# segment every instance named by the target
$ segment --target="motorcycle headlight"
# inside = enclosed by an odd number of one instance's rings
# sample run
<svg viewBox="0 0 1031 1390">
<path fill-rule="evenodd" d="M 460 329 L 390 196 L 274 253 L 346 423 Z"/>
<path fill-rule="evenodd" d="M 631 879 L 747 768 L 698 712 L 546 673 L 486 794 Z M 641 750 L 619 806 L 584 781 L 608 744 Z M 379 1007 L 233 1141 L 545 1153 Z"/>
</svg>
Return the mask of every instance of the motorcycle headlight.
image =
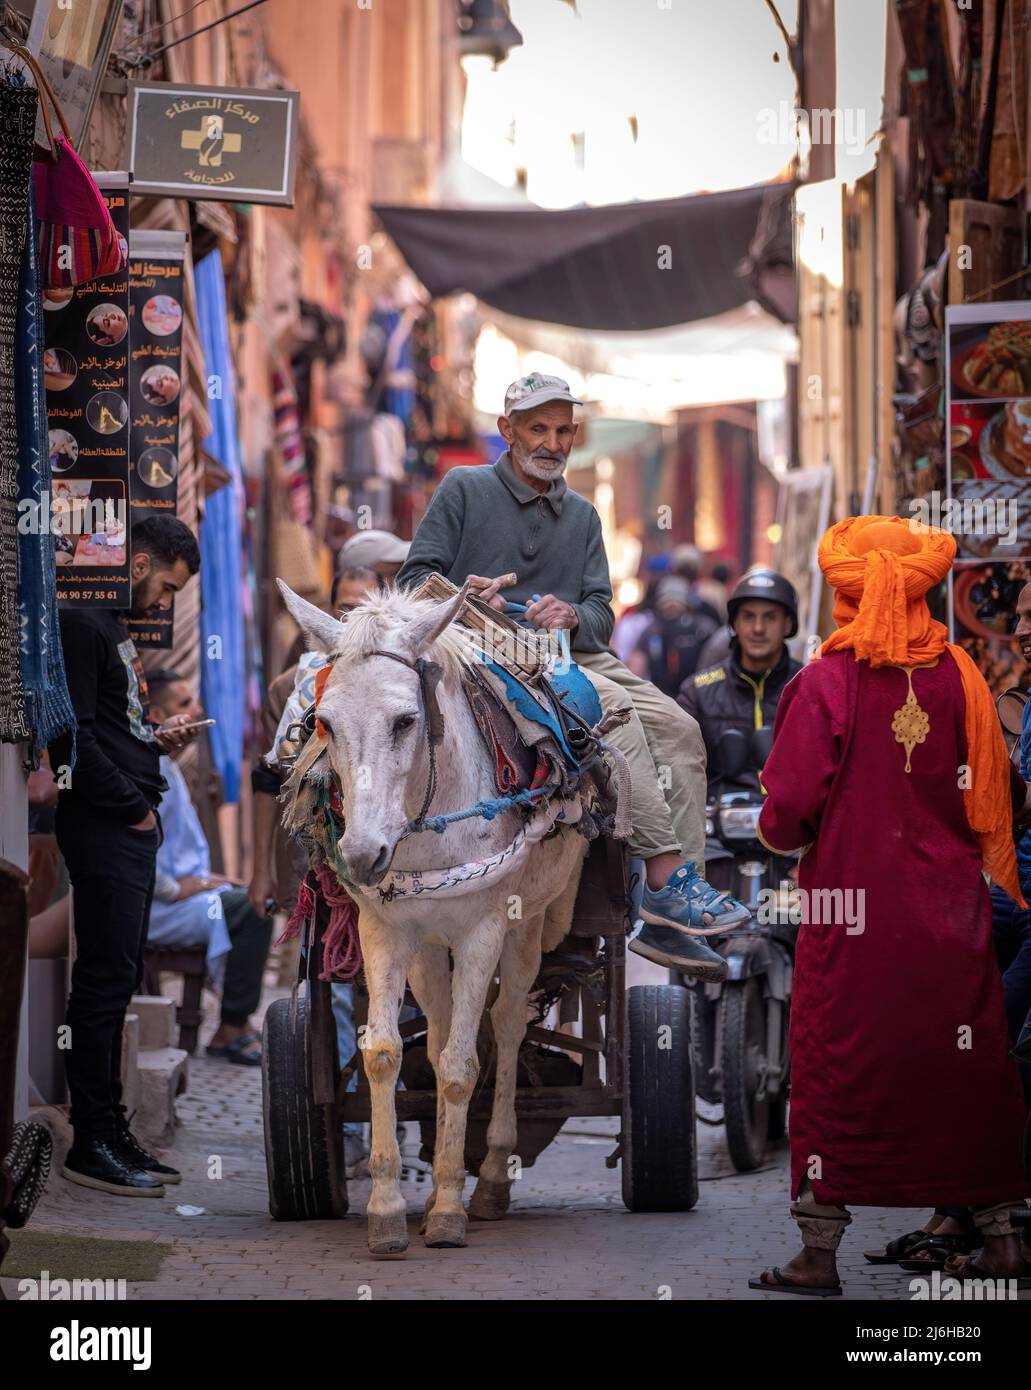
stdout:
<svg viewBox="0 0 1031 1390">
<path fill-rule="evenodd" d="M 757 805 L 721 807 L 719 814 L 720 834 L 728 840 L 737 841 L 756 840 L 758 822 L 762 807 Z"/>
</svg>

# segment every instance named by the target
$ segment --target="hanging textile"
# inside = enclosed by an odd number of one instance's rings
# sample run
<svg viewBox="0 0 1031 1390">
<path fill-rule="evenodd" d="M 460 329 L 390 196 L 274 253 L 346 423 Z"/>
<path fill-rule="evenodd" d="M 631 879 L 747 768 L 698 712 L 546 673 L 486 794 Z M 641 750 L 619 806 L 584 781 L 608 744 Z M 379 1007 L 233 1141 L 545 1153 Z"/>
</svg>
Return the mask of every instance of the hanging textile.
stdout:
<svg viewBox="0 0 1031 1390">
<path fill-rule="evenodd" d="M 18 511 L 39 520 L 39 526 L 19 528 L 18 543 L 21 676 L 35 763 L 46 744 L 60 735 L 75 732 L 76 723 L 67 685 L 57 618 L 55 542 L 53 530 L 52 485 L 43 361 L 44 341 L 40 257 L 37 243 L 34 191 L 30 183 L 19 297 L 15 361 L 19 461 L 17 473 Z"/>
<path fill-rule="evenodd" d="M 208 497 L 200 529 L 202 612 L 201 692 L 207 715 L 218 721 L 210 731 L 214 762 L 222 778 L 226 803 L 238 802 L 243 746 L 245 679 L 242 600 L 243 586 L 241 539 L 242 484 L 237 430 L 234 374 L 229 336 L 221 255 L 216 250 L 194 267 L 199 331 L 207 379 L 219 383 L 220 391 L 209 402 L 211 430 L 202 447 L 228 472 L 231 481 Z"/>
<path fill-rule="evenodd" d="M 19 743 L 30 735 L 21 677 L 19 650 L 17 498 L 18 438 L 15 374 L 14 368 L 22 252 L 26 232 L 37 101 L 36 89 L 26 85 L 19 72 L 8 69 L 0 80 L 0 740 Z"/>
</svg>

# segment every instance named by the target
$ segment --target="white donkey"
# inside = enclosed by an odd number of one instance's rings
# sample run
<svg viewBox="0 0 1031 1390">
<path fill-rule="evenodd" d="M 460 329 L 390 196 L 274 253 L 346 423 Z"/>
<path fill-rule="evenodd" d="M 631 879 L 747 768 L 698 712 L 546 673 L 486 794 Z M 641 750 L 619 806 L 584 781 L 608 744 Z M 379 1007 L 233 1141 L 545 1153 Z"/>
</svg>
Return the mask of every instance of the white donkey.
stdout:
<svg viewBox="0 0 1031 1390">
<path fill-rule="evenodd" d="M 500 967 L 500 991 L 490 1011 L 498 1056 L 487 1153 L 468 1210 L 477 1219 L 498 1219 L 509 1207 L 509 1160 L 517 1140 L 515 1097 L 518 1052 L 527 1026 L 527 993 L 538 971 L 542 949 L 551 950 L 568 930 L 587 841 L 573 827 L 580 804 L 554 803 L 523 826 L 519 813 L 457 821 L 442 832 L 406 833 L 432 791 L 431 815 L 459 811 L 496 796 L 492 762 L 462 689 L 462 666 L 474 658 L 467 633 L 451 624 L 465 593 L 441 605 L 394 592 L 370 598 L 341 624 L 279 583 L 289 609 L 315 646 L 335 657 L 318 706 L 332 769 L 339 780 L 346 826 L 337 848 L 359 895 L 359 932 L 369 999 L 368 1023 L 362 1051 L 372 1099 L 371 1194 L 368 1206 L 368 1244 L 373 1255 L 400 1255 L 408 1246 L 406 1206 L 399 1183 L 401 1164 L 395 1129 L 395 1087 L 403 1055 L 398 1020 L 407 978 L 428 1022 L 427 1046 L 437 1083 L 437 1122 L 432 1191 L 426 1207 L 425 1242 L 432 1247 L 463 1246 L 467 1219 L 462 1203 L 467 1108 L 478 1074 L 476 1037 L 489 985 Z M 424 657 L 442 668 L 435 698 L 443 721 L 442 740 L 431 744 L 432 694 L 428 699 L 416 664 Z M 543 839 L 558 819 L 559 831 Z"/>
</svg>

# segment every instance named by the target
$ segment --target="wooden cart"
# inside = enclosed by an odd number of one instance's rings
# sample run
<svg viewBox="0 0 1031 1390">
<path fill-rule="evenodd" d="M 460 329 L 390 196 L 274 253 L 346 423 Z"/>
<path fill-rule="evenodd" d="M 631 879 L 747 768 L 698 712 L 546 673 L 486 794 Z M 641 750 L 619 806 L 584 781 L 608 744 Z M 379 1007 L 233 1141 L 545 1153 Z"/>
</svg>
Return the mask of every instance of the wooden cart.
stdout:
<svg viewBox="0 0 1031 1390">
<path fill-rule="evenodd" d="M 531 1024 L 521 1054 L 521 1074 L 531 1080 L 571 1071 L 576 1084 L 519 1084 L 516 1095 L 519 1161 L 525 1168 L 569 1117 L 619 1115 L 622 1121 L 616 1150 L 606 1161 L 609 1167 L 622 1160 L 622 1199 L 631 1211 L 682 1211 L 694 1207 L 698 1197 L 690 991 L 673 985 L 625 987 L 625 947 L 628 905 L 626 853 L 612 841 L 595 840 L 585 863 L 571 931 L 557 951 L 544 958 L 538 983 L 565 979 L 566 989 L 580 990 L 582 1029 L 579 1037 Z M 278 1221 L 340 1218 L 348 1209 L 340 1124 L 369 1121 L 371 1104 L 359 1053 L 339 1064 L 330 985 L 318 979 L 322 917 L 318 912 L 303 944 L 299 977 L 290 997 L 275 1001 L 267 1012 L 264 1037 L 263 1104 L 271 1216 Z M 436 1113 L 436 1090 L 408 1082 L 433 1079 L 423 1059 L 426 1022 L 422 1014 L 399 1025 L 406 1051 L 402 1074 L 407 1086 L 396 1095 L 398 1121 L 420 1121 L 425 1154 L 431 1149 Z M 470 1102 L 466 1150 L 467 1167 L 476 1170 L 493 1096 L 482 1042 L 490 1043 L 489 998 L 481 1030 L 481 1080 Z M 360 1038 L 365 1002 L 361 988 L 356 990 L 356 1023 Z M 580 1065 L 565 1061 L 570 1053 L 580 1056 Z M 357 1090 L 346 1089 L 357 1072 Z"/>
</svg>

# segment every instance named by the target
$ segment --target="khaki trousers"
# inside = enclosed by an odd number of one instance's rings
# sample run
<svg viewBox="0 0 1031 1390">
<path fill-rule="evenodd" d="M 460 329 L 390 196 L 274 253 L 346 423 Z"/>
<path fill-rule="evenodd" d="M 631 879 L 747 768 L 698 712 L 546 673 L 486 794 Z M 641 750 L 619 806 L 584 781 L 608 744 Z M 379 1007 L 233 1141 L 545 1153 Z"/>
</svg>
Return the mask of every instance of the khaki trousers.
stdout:
<svg viewBox="0 0 1031 1390">
<path fill-rule="evenodd" d="M 830 1250 L 836 1250 L 844 1233 L 845 1226 L 852 1221 L 846 1206 L 822 1205 L 817 1202 L 809 1181 L 806 1177 L 801 1183 L 798 1200 L 791 1205 L 791 1214 L 798 1224 L 803 1244 L 808 1247 Z M 1023 1197 L 1013 1201 L 973 1210 L 973 1221 L 983 1236 L 999 1236 L 1013 1234 L 1016 1229 L 1010 1221 L 1010 1212 L 1026 1206 Z"/>
<path fill-rule="evenodd" d="M 662 853 L 676 853 L 704 873 L 706 778 L 706 755 L 704 741 L 697 721 L 650 682 L 634 674 L 610 652 L 586 653 L 573 651 L 573 658 L 589 677 L 598 694 L 604 711 L 631 708 L 631 720 L 605 736 L 627 758 L 632 782 L 632 817 L 631 852 L 645 860 Z"/>
</svg>

